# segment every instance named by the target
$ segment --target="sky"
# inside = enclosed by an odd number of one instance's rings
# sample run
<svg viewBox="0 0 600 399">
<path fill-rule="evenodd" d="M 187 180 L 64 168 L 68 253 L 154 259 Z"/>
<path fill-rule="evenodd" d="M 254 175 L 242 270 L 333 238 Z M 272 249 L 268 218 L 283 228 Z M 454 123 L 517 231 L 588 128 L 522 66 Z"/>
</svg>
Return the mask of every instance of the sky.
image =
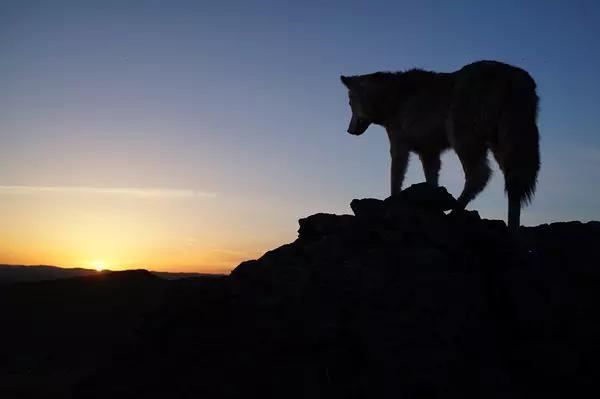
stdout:
<svg viewBox="0 0 600 399">
<path fill-rule="evenodd" d="M 240 263 L 297 238 L 297 219 L 318 212 L 349 213 L 352 198 L 386 198 L 389 193 L 389 146 L 384 128 L 373 126 L 360 138 L 345 133 L 351 112 L 339 76 L 418 67 L 447 73 L 476 60 L 495 59 L 527 69 L 538 83 L 542 166 L 535 201 L 523 211 L 522 224 L 529 225 L 570 220 L 600 219 L 600 44 L 600 3 L 593 1 L 346 1 L 342 2 L 218 1 L 3 1 L 0 7 L 0 263 L 124 269 L 138 267 L 167 271 L 228 272 Z M 506 205 L 501 174 L 493 161 L 494 174 L 485 191 L 468 206 L 487 218 L 506 219 Z M 443 158 L 441 183 L 457 196 L 465 180 L 455 154 L 449 151 Z M 413 158 L 404 185 L 424 181 L 419 161 Z"/>
</svg>

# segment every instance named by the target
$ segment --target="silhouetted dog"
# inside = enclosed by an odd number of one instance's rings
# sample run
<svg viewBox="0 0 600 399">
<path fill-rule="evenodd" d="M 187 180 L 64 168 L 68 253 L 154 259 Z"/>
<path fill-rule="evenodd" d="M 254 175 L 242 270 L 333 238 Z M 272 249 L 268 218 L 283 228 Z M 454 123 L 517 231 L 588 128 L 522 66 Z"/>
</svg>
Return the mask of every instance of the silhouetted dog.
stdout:
<svg viewBox="0 0 600 399">
<path fill-rule="evenodd" d="M 508 195 L 508 225 L 513 231 L 519 228 L 521 207 L 531 201 L 534 193 L 540 164 L 538 131 L 536 123 L 538 103 L 535 82 L 527 72 L 519 68 L 495 61 L 481 61 L 467 65 L 453 73 L 439 73 L 415 69 L 404 72 L 384 72 L 355 76 L 340 76 L 348 90 L 353 115 L 347 133 L 358 135 L 363 134 L 372 122 L 386 128 L 390 140 L 392 161 L 391 170 L 391 195 L 397 195 L 401 190 L 410 152 L 416 152 L 421 159 L 427 182 L 437 187 L 441 153 L 451 147 L 455 150 L 462 164 L 465 175 L 465 186 L 458 200 L 457 210 L 463 209 L 486 185 L 491 172 L 488 165 L 487 152 L 491 149 L 505 177 L 505 190 Z"/>
</svg>

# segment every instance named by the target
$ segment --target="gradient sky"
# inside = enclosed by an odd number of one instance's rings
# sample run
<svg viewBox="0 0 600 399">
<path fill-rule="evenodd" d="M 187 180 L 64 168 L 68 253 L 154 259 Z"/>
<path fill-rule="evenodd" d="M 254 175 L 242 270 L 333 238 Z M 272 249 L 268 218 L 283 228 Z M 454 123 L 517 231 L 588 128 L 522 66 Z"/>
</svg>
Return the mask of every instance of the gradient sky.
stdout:
<svg viewBox="0 0 600 399">
<path fill-rule="evenodd" d="M 600 219 L 600 4 L 596 1 L 388 1 L 333 2 L 225 1 L 5 1 L 0 2 L 0 263 L 125 268 L 136 267 L 175 271 L 226 272 L 245 260 L 296 238 L 297 219 L 316 212 L 348 213 L 353 197 L 387 197 L 389 188 L 389 156 L 387 138 L 381 127 L 372 127 L 360 138 L 345 134 L 350 113 L 339 75 L 417 67 L 448 72 L 479 59 L 495 59 L 520 66 L 531 72 L 539 87 L 542 166 L 536 200 L 523 212 L 524 225 L 566 220 Z M 506 218 L 502 178 L 494 163 L 495 173 L 486 190 L 469 206 L 489 218 Z M 444 156 L 441 182 L 454 194 L 461 192 L 463 172 L 453 152 Z M 406 184 L 423 181 L 419 162 L 411 163 Z"/>
</svg>

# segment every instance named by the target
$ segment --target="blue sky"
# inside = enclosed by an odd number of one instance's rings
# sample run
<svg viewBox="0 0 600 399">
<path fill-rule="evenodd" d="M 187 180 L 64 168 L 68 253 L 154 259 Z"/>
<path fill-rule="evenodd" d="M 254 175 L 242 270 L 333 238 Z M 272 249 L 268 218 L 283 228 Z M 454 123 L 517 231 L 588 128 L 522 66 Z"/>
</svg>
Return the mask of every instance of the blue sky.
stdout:
<svg viewBox="0 0 600 399">
<path fill-rule="evenodd" d="M 66 233 L 55 227 L 63 219 L 75 226 L 102 223 L 98 231 L 130 231 L 144 225 L 145 239 L 129 244 L 142 254 L 135 262 L 123 255 L 112 263 L 133 264 L 152 262 L 157 241 L 165 259 L 176 254 L 183 242 L 204 243 L 217 236 L 211 248 L 240 257 L 251 256 L 294 238 L 298 218 L 318 211 L 345 213 L 352 197 L 384 197 L 389 193 L 388 138 L 382 128 L 372 127 L 360 138 L 345 133 L 350 112 L 339 75 L 420 67 L 437 71 L 453 71 L 477 59 L 495 59 L 526 68 L 539 84 L 542 167 L 535 202 L 523 212 L 523 224 L 537 224 L 550 221 L 599 219 L 600 199 L 600 3 L 592 1 L 398 2 L 4 1 L 0 4 L 0 217 L 19 227 L 0 248 L 0 261 L 33 261 L 25 256 L 25 243 L 32 249 L 56 234 L 83 234 L 74 227 Z M 498 168 L 487 188 L 470 206 L 487 218 L 505 218 L 506 201 Z M 444 156 L 441 182 L 458 195 L 463 183 L 462 171 L 453 152 Z M 173 267 L 204 270 L 214 259 L 200 260 L 208 249 L 200 244 Z M 193 192 L 203 195 L 147 197 L 143 213 L 127 190 Z M 111 258 L 109 244 L 62 263 L 81 264 L 86 256 Z M 406 184 L 424 180 L 418 161 L 411 162 Z M 61 259 L 47 251 L 30 259 Z M 83 244 L 66 238 L 56 246 Z M 99 241 L 94 228 L 87 232 L 90 241 Z M 121 226 L 124 216 L 131 229 Z M 168 268 L 167 259 L 156 267 Z M 53 190 L 35 190 L 52 185 Z"/>
</svg>

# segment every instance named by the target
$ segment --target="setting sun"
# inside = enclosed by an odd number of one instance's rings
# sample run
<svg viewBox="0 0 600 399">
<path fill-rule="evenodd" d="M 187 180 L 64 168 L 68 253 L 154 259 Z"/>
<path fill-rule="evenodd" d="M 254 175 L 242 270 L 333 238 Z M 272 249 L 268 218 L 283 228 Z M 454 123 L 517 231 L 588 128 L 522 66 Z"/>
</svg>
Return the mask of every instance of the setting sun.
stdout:
<svg viewBox="0 0 600 399">
<path fill-rule="evenodd" d="M 89 263 L 96 271 L 100 272 L 106 269 L 106 264 L 104 261 L 100 260 L 96 260 Z"/>
</svg>

